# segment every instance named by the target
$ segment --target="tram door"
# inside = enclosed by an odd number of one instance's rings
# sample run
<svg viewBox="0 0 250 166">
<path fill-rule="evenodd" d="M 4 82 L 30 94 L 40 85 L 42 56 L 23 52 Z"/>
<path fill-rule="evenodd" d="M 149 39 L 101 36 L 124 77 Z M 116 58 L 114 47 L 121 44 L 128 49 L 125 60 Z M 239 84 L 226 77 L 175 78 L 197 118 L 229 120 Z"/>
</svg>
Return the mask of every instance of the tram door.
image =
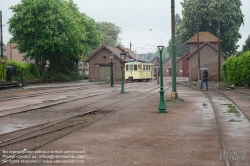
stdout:
<svg viewBox="0 0 250 166">
<path fill-rule="evenodd" d="M 105 82 L 111 79 L 110 77 L 111 75 L 110 66 L 99 66 L 99 81 L 105 81 Z"/>
<path fill-rule="evenodd" d="M 142 69 L 142 65 L 140 64 L 138 64 L 138 78 L 140 79 L 142 76 L 142 71 L 143 73 Z"/>
</svg>

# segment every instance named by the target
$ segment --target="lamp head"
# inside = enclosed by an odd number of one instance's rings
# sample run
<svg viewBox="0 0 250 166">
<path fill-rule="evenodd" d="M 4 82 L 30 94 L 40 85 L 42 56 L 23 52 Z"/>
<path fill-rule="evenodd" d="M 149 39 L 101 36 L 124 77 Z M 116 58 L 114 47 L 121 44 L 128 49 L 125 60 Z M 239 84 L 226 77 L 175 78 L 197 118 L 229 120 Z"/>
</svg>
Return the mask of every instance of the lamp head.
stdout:
<svg viewBox="0 0 250 166">
<path fill-rule="evenodd" d="M 114 53 L 112 52 L 108 55 L 110 55 L 110 59 L 113 59 L 114 57 Z"/>
<path fill-rule="evenodd" d="M 164 47 L 165 46 L 157 46 L 160 52 L 161 51 L 162 51 Z"/>
<path fill-rule="evenodd" d="M 125 60 L 127 54 L 124 50 L 124 48 L 120 54 L 120 56 L 121 60 Z"/>
</svg>

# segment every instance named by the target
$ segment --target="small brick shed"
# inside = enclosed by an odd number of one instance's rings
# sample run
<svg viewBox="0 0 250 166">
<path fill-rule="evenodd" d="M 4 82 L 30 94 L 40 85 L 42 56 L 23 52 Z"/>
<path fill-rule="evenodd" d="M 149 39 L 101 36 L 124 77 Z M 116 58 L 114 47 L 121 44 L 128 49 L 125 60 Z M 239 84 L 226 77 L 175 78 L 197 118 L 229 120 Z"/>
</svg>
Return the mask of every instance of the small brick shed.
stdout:
<svg viewBox="0 0 250 166">
<path fill-rule="evenodd" d="M 123 49 L 124 49 L 124 51 L 129 53 L 129 57 L 126 57 L 125 62 L 127 62 L 131 60 L 132 59 L 138 59 L 138 62 L 142 60 L 138 57 L 136 55 L 133 51 L 127 48 L 120 46 L 115 47 L 111 47 L 106 45 L 101 45 L 87 60 L 87 61 L 89 65 L 89 81 L 94 82 L 104 82 L 109 81 L 111 73 L 111 69 L 110 64 L 111 60 L 109 55 L 111 52 L 114 53 L 113 66 L 113 73 L 114 81 L 120 81 L 122 73 L 121 72 L 121 63 L 120 54 Z"/>
<path fill-rule="evenodd" d="M 218 72 L 218 38 L 212 34 L 208 32 L 199 32 L 200 54 L 200 67 L 203 68 L 209 68 L 209 74 L 210 80 L 217 80 Z M 180 63 L 186 63 L 188 59 L 188 66 L 187 68 L 189 72 L 189 80 L 193 81 L 197 81 L 198 79 L 198 51 L 197 38 L 197 34 L 196 34 L 190 38 L 187 42 L 189 44 L 190 50 L 180 58 L 177 61 L 177 71 L 178 71 L 182 70 L 183 74 L 182 76 L 184 76 L 186 72 L 186 68 L 185 70 L 182 69 L 184 65 L 180 65 Z M 221 66 L 224 61 L 225 61 L 227 56 L 222 52 L 220 52 L 220 60 Z"/>
</svg>

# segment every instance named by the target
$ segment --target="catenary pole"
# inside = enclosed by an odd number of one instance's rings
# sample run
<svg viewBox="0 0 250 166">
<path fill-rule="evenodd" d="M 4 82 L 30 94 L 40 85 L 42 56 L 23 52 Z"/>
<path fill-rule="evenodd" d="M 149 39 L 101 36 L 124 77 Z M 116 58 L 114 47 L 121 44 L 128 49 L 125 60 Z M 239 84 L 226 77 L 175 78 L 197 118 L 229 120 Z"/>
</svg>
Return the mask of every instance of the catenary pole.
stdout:
<svg viewBox="0 0 250 166">
<path fill-rule="evenodd" d="M 0 11 L 0 21 L 1 35 L 1 57 L 3 60 L 3 41 L 2 28 L 3 24 L 2 26 L 2 11 Z"/>
<path fill-rule="evenodd" d="M 175 0 L 171 0 L 171 16 L 172 32 L 172 87 L 171 98 L 174 99 L 178 99 L 178 97 L 176 87 L 176 73 L 177 75 L 176 68 L 176 51 L 175 34 Z"/>
</svg>

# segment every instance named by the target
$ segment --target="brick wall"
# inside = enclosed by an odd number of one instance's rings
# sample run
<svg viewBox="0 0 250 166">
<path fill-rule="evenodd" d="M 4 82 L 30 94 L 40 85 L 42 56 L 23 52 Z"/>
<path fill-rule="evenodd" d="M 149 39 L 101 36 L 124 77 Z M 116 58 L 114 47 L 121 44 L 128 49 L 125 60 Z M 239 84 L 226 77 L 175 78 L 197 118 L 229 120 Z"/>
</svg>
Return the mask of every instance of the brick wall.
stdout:
<svg viewBox="0 0 250 166">
<path fill-rule="evenodd" d="M 105 49 L 101 49 L 88 63 L 89 63 L 89 81 L 93 82 L 101 80 L 99 78 L 99 67 L 102 66 L 110 66 L 110 63 L 109 63 L 111 60 L 109 56 L 109 51 Z M 116 81 L 121 80 L 121 65 L 120 60 L 115 57 L 114 56 L 113 63 L 113 73 L 114 81 Z"/>
<path fill-rule="evenodd" d="M 6 55 L 9 60 L 13 60 L 19 62 L 25 62 L 25 60 L 23 60 L 23 56 L 26 54 L 20 54 L 18 49 L 14 49 L 13 47 L 17 45 L 13 43 L 10 44 L 9 42 L 5 47 L 6 53 Z M 12 48 L 12 49 L 10 48 L 11 46 Z"/>
<path fill-rule="evenodd" d="M 172 68 L 172 58 L 169 58 L 164 61 L 163 62 L 163 77 L 167 77 L 170 76 L 169 73 L 169 68 Z"/>
<path fill-rule="evenodd" d="M 200 67 L 203 68 L 201 67 L 209 68 L 209 76 L 210 80 L 217 80 L 218 70 L 218 52 L 214 49 L 208 45 L 206 45 L 200 49 Z M 195 81 L 199 80 L 198 79 L 198 52 L 194 53 L 189 59 L 189 64 L 190 80 Z M 225 59 L 222 55 L 221 58 L 221 66 Z M 201 73 L 201 78 L 202 76 L 202 71 Z"/>
</svg>

